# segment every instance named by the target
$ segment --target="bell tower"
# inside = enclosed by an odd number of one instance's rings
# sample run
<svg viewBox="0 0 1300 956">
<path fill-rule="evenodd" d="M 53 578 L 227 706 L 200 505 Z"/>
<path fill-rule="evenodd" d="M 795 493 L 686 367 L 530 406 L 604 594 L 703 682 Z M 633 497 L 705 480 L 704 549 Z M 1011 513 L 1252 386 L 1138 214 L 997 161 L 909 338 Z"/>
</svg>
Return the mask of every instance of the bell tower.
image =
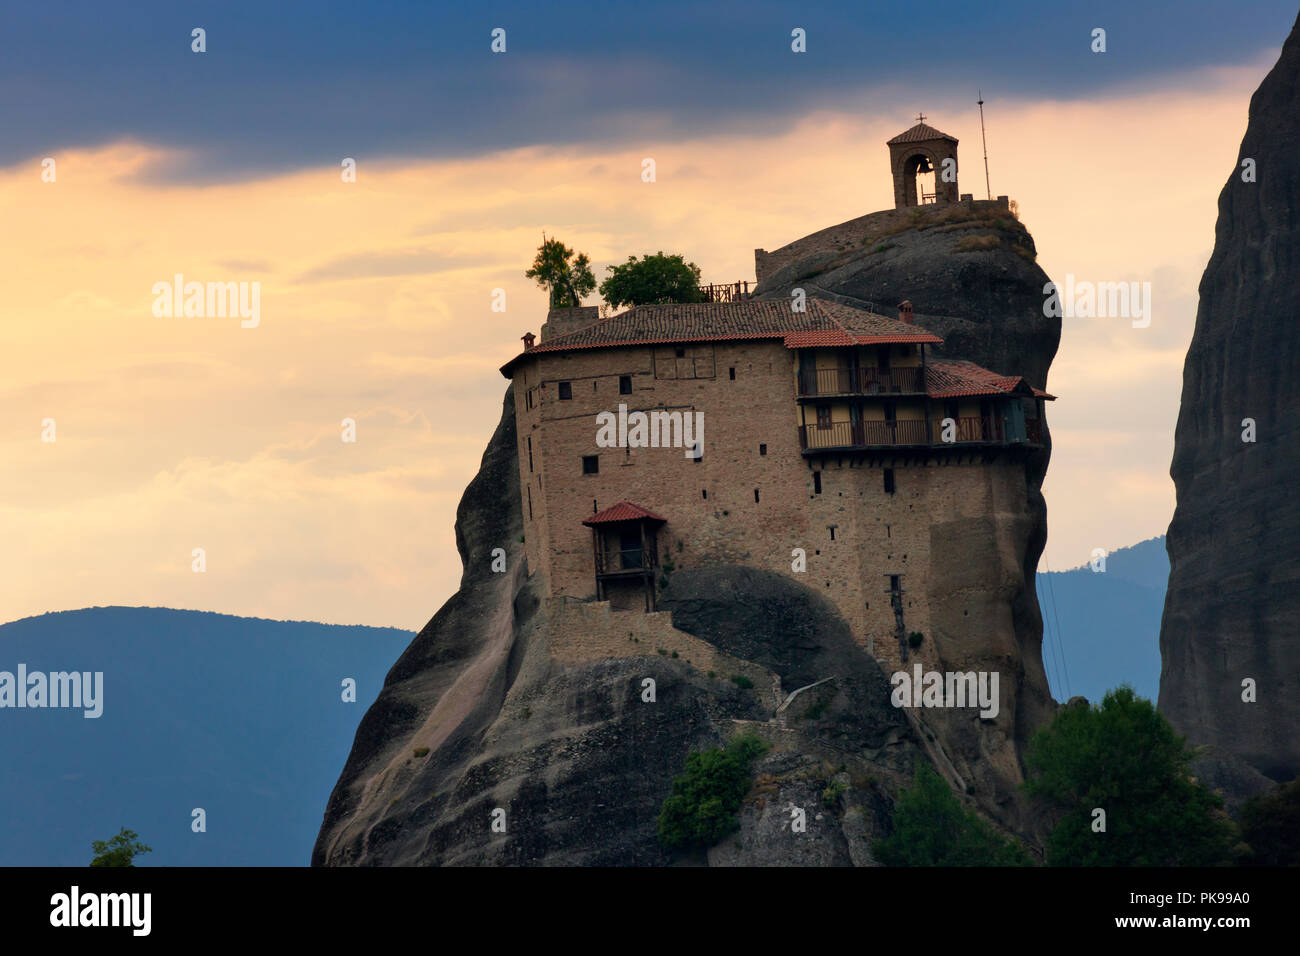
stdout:
<svg viewBox="0 0 1300 956">
<path fill-rule="evenodd" d="M 957 178 L 957 139 L 924 123 L 925 114 L 918 114 L 916 125 L 888 140 L 896 208 L 914 207 L 918 205 L 956 203 L 959 197 Z M 918 176 L 927 173 L 934 173 L 933 192 L 926 192 Z M 945 181 L 945 175 L 950 177 L 951 181 Z"/>
</svg>

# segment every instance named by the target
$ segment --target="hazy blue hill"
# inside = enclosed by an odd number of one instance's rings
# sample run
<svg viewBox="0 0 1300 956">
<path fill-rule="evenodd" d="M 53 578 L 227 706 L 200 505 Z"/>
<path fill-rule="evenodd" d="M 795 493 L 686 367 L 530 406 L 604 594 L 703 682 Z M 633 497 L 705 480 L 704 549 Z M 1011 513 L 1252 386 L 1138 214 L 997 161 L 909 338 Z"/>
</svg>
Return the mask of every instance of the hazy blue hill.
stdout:
<svg viewBox="0 0 1300 956">
<path fill-rule="evenodd" d="M 1089 566 L 1037 576 L 1037 589 L 1045 627 L 1043 658 L 1055 698 L 1063 701 L 1071 695 L 1083 695 L 1093 702 L 1121 683 L 1129 683 L 1137 693 L 1154 701 L 1158 693 L 1160 669 L 1159 634 L 1169 565 L 1163 536 L 1108 553 L 1105 573 L 1094 573 Z M 1051 643 L 1057 640 L 1059 621 L 1060 651 L 1054 651 Z"/>
<path fill-rule="evenodd" d="M 126 825 L 155 851 L 141 858 L 141 865 L 307 865 L 330 791 L 346 760 L 358 721 L 378 693 L 386 672 L 415 635 L 398 629 L 284 622 L 160 608 L 99 607 L 32 617 L 0 626 L 0 670 L 14 673 L 21 662 L 31 671 L 104 671 L 103 715 L 87 720 L 80 710 L 0 708 L 0 813 L 6 835 L 0 842 L 0 865 L 87 865 L 93 839 L 106 839 Z M 198 806 L 207 810 L 207 833 L 191 833 L 191 811 Z M 343 703 L 341 681 L 349 676 L 357 681 L 357 703 Z"/>
</svg>

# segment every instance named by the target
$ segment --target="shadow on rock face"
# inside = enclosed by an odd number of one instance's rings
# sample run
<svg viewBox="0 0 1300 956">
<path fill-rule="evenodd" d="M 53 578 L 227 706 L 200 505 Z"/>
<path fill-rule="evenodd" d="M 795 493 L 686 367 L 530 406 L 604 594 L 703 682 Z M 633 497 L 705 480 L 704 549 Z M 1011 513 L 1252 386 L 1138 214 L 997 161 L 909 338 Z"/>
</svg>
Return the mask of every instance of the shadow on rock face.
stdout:
<svg viewBox="0 0 1300 956">
<path fill-rule="evenodd" d="M 839 689 L 827 715 L 838 725 L 833 734 L 853 738 L 856 744 L 876 745 L 887 735 L 906 727 L 905 718 L 890 703 L 890 684 L 880 667 L 854 639 L 849 626 L 831 603 L 814 591 L 774 572 L 732 564 L 676 571 L 660 599 L 659 609 L 672 611 L 674 627 L 710 642 L 728 654 L 754 662 L 780 675 L 785 693 L 833 676 Z"/>
</svg>

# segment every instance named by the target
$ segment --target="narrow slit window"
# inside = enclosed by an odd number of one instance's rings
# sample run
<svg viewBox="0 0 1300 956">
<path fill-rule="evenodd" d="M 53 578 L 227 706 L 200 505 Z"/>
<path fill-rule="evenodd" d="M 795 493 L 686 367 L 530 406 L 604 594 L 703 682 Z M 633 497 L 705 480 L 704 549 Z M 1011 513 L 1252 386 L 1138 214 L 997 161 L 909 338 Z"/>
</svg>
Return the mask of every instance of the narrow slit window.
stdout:
<svg viewBox="0 0 1300 956">
<path fill-rule="evenodd" d="M 702 489 L 702 498 L 706 500 L 707 500 L 708 495 L 707 493 L 707 489 Z"/>
<path fill-rule="evenodd" d="M 822 494 L 822 477 L 820 471 L 814 471 L 813 474 L 814 494 Z"/>
<path fill-rule="evenodd" d="M 896 486 L 895 483 L 895 474 L 893 468 L 886 468 L 883 472 L 884 491 L 889 494 L 895 493 Z"/>
<path fill-rule="evenodd" d="M 533 511 L 531 497 L 531 487 L 526 488 L 527 494 L 528 507 L 529 515 L 529 519 L 532 520 L 533 518 Z"/>
<path fill-rule="evenodd" d="M 758 488 L 754 488 L 754 499 L 757 504 L 760 499 L 759 490 Z"/>
<path fill-rule="evenodd" d="M 736 371 L 734 367 L 729 367 L 729 380 L 736 380 Z"/>
<path fill-rule="evenodd" d="M 835 526 L 829 526 L 830 535 L 831 541 L 835 540 Z"/>
<path fill-rule="evenodd" d="M 890 591 L 897 591 L 901 590 L 900 585 L 900 575 L 890 575 Z"/>
<path fill-rule="evenodd" d="M 529 472 L 532 473 L 534 469 L 533 464 L 533 456 L 531 436 L 528 436 L 527 440 L 527 444 L 529 467 Z"/>
<path fill-rule="evenodd" d="M 759 445 L 759 452 L 760 456 L 766 456 L 767 452 L 767 445 L 764 443 Z"/>
</svg>

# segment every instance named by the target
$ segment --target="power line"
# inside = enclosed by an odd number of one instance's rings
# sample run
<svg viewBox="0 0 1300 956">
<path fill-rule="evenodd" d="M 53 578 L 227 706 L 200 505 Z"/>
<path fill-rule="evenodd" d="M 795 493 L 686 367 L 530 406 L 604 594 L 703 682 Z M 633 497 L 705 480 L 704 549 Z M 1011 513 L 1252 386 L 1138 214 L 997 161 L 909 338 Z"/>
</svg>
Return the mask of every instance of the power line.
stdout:
<svg viewBox="0 0 1300 956">
<path fill-rule="evenodd" d="M 1050 575 L 1050 565 L 1045 561 L 1048 573 L 1049 592 L 1051 597 L 1058 646 L 1060 647 L 1063 671 L 1064 671 L 1067 696 L 1073 696 L 1068 675 L 1068 662 L 1064 648 L 1057 610 L 1057 604 L 1054 594 L 1054 587 Z"/>
</svg>

